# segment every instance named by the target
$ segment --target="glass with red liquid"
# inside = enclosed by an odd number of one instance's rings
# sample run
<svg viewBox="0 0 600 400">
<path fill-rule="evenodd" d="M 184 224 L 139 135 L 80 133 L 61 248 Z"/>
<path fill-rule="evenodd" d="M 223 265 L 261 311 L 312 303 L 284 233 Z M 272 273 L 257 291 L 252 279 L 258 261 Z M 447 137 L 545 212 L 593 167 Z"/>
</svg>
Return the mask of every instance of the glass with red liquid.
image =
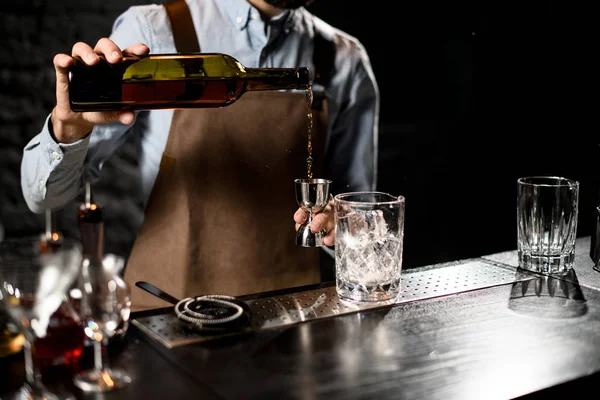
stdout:
<svg viewBox="0 0 600 400">
<path fill-rule="evenodd" d="M 66 367 L 75 371 L 82 356 L 85 344 L 85 335 L 82 326 L 75 310 L 69 299 L 66 295 L 65 298 L 59 308 L 50 317 L 46 333 L 46 336 L 36 338 L 32 351 L 34 363 L 43 376 L 48 369 L 61 366 Z M 51 236 L 45 235 L 41 235 L 39 243 L 41 253 L 50 252 L 61 247 L 63 239 L 62 235 L 56 232 L 52 232 Z"/>
<path fill-rule="evenodd" d="M 36 339 L 33 348 L 33 358 L 40 371 L 45 370 L 51 367 L 62 366 L 70 366 L 75 370 L 84 351 L 85 339 L 85 335 L 79 321 L 68 302 L 64 301 L 57 311 L 51 316 L 45 337 Z"/>
</svg>

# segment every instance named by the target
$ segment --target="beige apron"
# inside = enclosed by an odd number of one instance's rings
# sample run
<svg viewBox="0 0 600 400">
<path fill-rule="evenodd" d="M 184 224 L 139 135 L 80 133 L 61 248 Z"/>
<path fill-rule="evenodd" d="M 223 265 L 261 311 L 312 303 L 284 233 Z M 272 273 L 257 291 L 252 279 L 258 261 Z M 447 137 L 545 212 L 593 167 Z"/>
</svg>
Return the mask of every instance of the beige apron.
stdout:
<svg viewBox="0 0 600 400">
<path fill-rule="evenodd" d="M 167 306 L 165 302 L 136 287 L 135 281 L 148 281 L 179 298 L 207 294 L 242 295 L 316 283 L 320 281 L 318 249 L 296 246 L 293 215 L 297 207 L 293 180 L 307 175 L 307 101 L 304 93 L 292 92 L 266 91 L 245 93 L 239 100 L 230 106 L 214 109 L 175 110 L 159 172 L 145 211 L 145 219 L 136 239 L 125 270 L 125 280 L 131 287 L 132 311 Z M 313 110 L 313 171 L 315 177 L 320 177 L 327 124 L 326 102 L 322 102 L 320 110 Z"/>
</svg>

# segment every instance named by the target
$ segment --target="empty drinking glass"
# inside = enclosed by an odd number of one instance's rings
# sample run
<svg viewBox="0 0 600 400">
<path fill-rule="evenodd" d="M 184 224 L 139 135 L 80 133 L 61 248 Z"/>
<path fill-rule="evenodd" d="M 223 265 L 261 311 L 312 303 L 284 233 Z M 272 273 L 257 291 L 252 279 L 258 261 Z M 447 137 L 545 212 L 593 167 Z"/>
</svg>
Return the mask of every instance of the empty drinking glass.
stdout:
<svg viewBox="0 0 600 400">
<path fill-rule="evenodd" d="M 520 177 L 517 182 L 517 215 L 518 237 L 518 254 L 519 266 L 524 269 L 545 274 L 565 273 L 572 268 L 574 259 L 578 217 L 578 206 L 579 182 L 562 177 L 545 176 Z"/>
<path fill-rule="evenodd" d="M 126 371 L 118 368 L 111 368 L 108 363 L 107 348 L 109 340 L 117 334 L 123 334 L 127 327 L 130 313 L 130 299 L 129 288 L 120 276 L 124 263 L 124 258 L 107 253 L 101 260 L 84 256 L 79 281 L 78 290 L 71 290 L 71 297 L 84 326 L 84 332 L 92 341 L 94 348 L 94 364 L 92 368 L 81 371 L 74 377 L 74 384 L 85 392 L 105 392 L 122 387 L 131 382 L 131 379 Z"/>
</svg>

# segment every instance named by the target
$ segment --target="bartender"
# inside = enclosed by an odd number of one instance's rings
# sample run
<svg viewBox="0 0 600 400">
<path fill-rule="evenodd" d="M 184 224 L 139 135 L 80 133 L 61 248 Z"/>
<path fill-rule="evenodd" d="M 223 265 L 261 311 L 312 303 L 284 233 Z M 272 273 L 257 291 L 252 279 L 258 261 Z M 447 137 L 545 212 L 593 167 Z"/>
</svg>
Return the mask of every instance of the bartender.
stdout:
<svg viewBox="0 0 600 400">
<path fill-rule="evenodd" d="M 110 63 L 119 63 L 123 54 L 138 55 L 197 51 L 227 53 L 248 67 L 310 67 L 315 98 L 313 111 L 313 176 L 332 179 L 331 193 L 375 189 L 379 92 L 368 56 L 360 41 L 321 20 L 307 10 L 308 0 L 175 0 L 164 4 L 129 7 L 115 22 L 110 37 L 100 39 L 94 47 L 82 42 L 73 45 L 71 54 L 57 54 L 54 59 L 56 74 L 56 104 L 40 131 L 24 148 L 21 181 L 26 202 L 34 213 L 63 207 L 78 195 L 84 182 L 98 179 L 103 164 L 130 134 L 141 136 L 140 163 L 145 214 L 125 268 L 125 279 L 131 287 L 133 310 L 161 307 L 167 304 L 134 287 L 135 281 L 146 280 L 181 298 L 210 293 L 236 296 L 320 282 L 319 249 L 296 246 L 292 215 L 298 226 L 306 217 L 296 206 L 293 180 L 306 176 L 307 136 L 307 103 L 304 92 L 290 91 L 247 92 L 233 105 L 217 109 L 153 110 L 135 112 L 73 112 L 69 107 L 68 69 L 76 56 L 91 66 L 98 63 L 100 54 Z M 313 224 L 313 230 L 327 229 L 326 245 L 333 245 L 332 205 Z M 108 225 L 105 235 L 112 235 Z M 103 205 L 110 213 L 110 204 Z"/>
</svg>

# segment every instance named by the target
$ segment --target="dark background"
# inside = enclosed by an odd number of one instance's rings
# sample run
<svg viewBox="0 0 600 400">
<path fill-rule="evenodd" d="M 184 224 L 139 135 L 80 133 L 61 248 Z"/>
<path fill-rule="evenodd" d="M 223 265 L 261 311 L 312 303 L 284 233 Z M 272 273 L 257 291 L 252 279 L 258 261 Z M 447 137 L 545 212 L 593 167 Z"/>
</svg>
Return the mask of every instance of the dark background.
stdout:
<svg viewBox="0 0 600 400">
<path fill-rule="evenodd" d="M 591 117 L 598 99 L 588 71 L 597 44 L 592 42 L 591 11 L 567 1 L 385 1 L 317 0 L 308 8 L 326 21 L 358 38 L 368 50 L 381 93 L 379 190 L 406 197 L 404 268 L 482 255 L 516 248 L 516 178 L 527 175 L 560 175 L 581 181 L 578 237 L 592 234 L 597 189 L 598 129 Z M 113 20 L 130 5 L 149 3 L 141 0 L 0 0 L 0 219 L 7 236 L 42 231 L 43 216 L 29 213 L 20 192 L 19 169 L 23 146 L 40 130 L 55 101 L 52 57 L 59 52 L 70 53 L 71 45 L 80 40 L 93 44 L 101 37 L 109 35 Z M 135 227 L 141 216 L 136 179 L 136 137 L 132 137 L 105 166 L 102 181 L 95 186 L 97 200 L 106 206 L 106 251 L 125 255 L 135 236 Z M 56 214 L 59 226 L 67 235 L 76 234 L 75 203 Z"/>
</svg>

